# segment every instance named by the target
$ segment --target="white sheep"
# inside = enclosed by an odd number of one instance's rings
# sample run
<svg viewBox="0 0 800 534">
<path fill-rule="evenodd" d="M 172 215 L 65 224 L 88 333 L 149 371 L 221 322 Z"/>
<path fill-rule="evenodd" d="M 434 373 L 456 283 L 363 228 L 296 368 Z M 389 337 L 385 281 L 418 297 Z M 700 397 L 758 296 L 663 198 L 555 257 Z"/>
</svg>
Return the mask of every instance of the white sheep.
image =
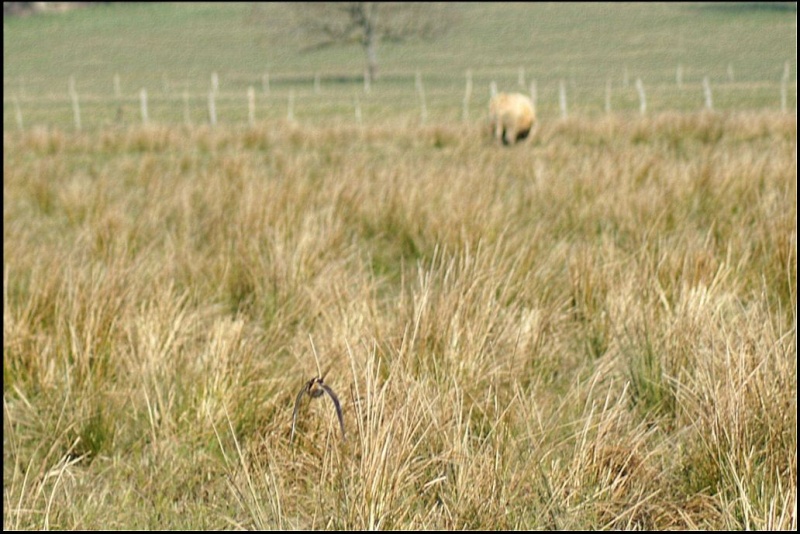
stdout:
<svg viewBox="0 0 800 534">
<path fill-rule="evenodd" d="M 530 98 L 520 93 L 498 93 L 491 98 L 489 106 L 489 118 L 493 137 L 507 145 L 513 144 L 528 137 L 536 120 L 533 104 Z"/>
</svg>

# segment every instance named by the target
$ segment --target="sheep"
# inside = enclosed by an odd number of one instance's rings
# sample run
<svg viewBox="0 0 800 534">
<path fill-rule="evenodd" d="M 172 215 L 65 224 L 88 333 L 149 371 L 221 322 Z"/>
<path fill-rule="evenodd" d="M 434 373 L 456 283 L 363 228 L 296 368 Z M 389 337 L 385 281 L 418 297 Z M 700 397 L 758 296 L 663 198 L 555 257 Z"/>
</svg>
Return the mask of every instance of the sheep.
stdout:
<svg viewBox="0 0 800 534">
<path fill-rule="evenodd" d="M 489 118 L 493 136 L 496 140 L 501 141 L 506 145 L 510 145 L 527 138 L 536 120 L 533 104 L 530 98 L 520 93 L 498 93 L 491 98 L 489 106 Z"/>
</svg>

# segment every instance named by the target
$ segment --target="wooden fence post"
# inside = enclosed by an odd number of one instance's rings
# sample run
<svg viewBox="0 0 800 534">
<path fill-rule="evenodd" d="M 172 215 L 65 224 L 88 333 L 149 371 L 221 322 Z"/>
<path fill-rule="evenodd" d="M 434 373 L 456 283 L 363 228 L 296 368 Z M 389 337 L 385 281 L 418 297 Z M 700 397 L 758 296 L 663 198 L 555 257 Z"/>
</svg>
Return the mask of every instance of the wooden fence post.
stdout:
<svg viewBox="0 0 800 534">
<path fill-rule="evenodd" d="M 187 126 L 192 124 L 190 113 L 189 104 L 189 100 L 188 91 L 184 90 L 183 93 L 183 97 L 184 121 Z"/>
<path fill-rule="evenodd" d="M 422 124 L 425 124 L 427 117 L 427 109 L 425 95 L 422 80 L 421 74 L 419 70 L 416 71 L 415 83 L 420 100 L 421 110 L 421 120 Z"/>
<path fill-rule="evenodd" d="M 212 127 L 217 124 L 217 120 L 215 100 L 215 91 L 213 89 L 209 91 L 208 98 L 209 122 Z"/>
<path fill-rule="evenodd" d="M 22 131 L 24 130 L 23 120 L 21 110 L 18 99 L 16 95 L 14 95 L 13 100 L 17 125 L 19 130 Z"/>
<path fill-rule="evenodd" d="M 784 65 L 784 69 L 782 78 L 780 91 L 781 109 L 782 113 L 787 111 L 787 88 L 789 80 L 790 74 L 790 66 L 789 61 L 786 61 Z"/>
<path fill-rule="evenodd" d="M 81 122 L 79 102 L 78 95 L 75 86 L 75 81 L 74 76 L 70 76 L 69 81 L 69 92 L 72 103 L 74 119 L 75 127 L 77 131 L 81 131 Z"/>
<path fill-rule="evenodd" d="M 248 107 L 248 124 L 252 127 L 255 123 L 255 91 L 253 87 L 249 86 L 247 91 Z"/>
<path fill-rule="evenodd" d="M 709 79 L 707 75 L 703 79 L 703 85 L 705 101 L 705 107 L 710 111 L 714 110 L 713 109 L 712 94 Z"/>
<path fill-rule="evenodd" d="M 471 97 L 472 89 L 472 73 L 471 69 L 467 69 L 466 74 L 466 80 L 465 95 L 463 100 L 462 109 L 462 121 L 464 122 L 468 121 L 469 115 L 469 106 Z"/>
<path fill-rule="evenodd" d="M 147 91 L 145 87 L 140 90 L 140 106 L 142 122 L 145 126 L 148 122 L 148 118 L 147 95 Z"/>
<path fill-rule="evenodd" d="M 645 115 L 646 111 L 646 101 L 644 88 L 641 79 L 637 77 L 636 82 L 636 88 L 639 95 L 640 103 L 640 111 L 641 115 Z"/>
</svg>

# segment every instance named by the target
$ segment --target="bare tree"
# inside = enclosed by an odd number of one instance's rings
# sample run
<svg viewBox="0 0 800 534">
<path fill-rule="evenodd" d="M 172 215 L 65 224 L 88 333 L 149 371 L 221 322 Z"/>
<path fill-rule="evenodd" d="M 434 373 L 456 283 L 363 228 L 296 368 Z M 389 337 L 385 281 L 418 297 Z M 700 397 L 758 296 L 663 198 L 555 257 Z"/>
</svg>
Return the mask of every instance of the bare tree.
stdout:
<svg viewBox="0 0 800 534">
<path fill-rule="evenodd" d="M 454 20 L 452 5 L 444 3 L 406 2 L 302 2 L 293 4 L 299 27 L 311 37 L 319 40 L 308 48 L 318 48 L 338 44 L 359 43 L 365 51 L 367 62 L 367 76 L 371 82 L 377 78 L 378 64 L 377 50 L 379 41 L 400 41 L 412 37 L 430 39 L 437 36 L 446 30 Z"/>
</svg>

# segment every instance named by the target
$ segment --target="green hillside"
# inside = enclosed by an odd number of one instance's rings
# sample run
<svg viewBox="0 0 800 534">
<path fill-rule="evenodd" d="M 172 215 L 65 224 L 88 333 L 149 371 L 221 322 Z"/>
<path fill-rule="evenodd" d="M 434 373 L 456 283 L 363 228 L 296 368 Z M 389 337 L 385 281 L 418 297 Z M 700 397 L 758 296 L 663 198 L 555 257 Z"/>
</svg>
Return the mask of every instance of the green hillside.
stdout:
<svg viewBox="0 0 800 534">
<path fill-rule="evenodd" d="M 788 108 L 796 107 L 796 10 L 767 8 L 745 4 L 736 6 L 692 4 L 456 4 L 450 31 L 435 40 L 382 43 L 378 53 L 382 79 L 373 90 L 372 116 L 381 111 L 416 109 L 415 72 L 422 74 L 433 119 L 459 118 L 467 68 L 473 72 L 475 88 L 470 106 L 482 111 L 492 80 L 502 89 L 518 88 L 522 68 L 525 92 L 535 79 L 541 114 L 558 114 L 558 85 L 563 81 L 568 92 L 570 111 L 603 112 L 607 83 L 611 89 L 613 110 L 638 110 L 639 100 L 633 83 L 640 77 L 647 91 L 649 110 L 692 110 L 703 106 L 702 79 L 707 75 L 713 87 L 716 109 L 780 108 L 780 83 L 788 64 L 789 77 Z M 242 102 L 248 86 L 258 89 L 263 107 L 274 112 L 278 101 L 285 109 L 287 92 L 293 90 L 305 101 L 297 113 L 318 116 L 351 112 L 353 95 L 363 93 L 364 54 L 358 44 L 305 51 L 310 42 L 295 26 L 292 10 L 284 4 L 141 4 L 106 5 L 60 14 L 4 19 L 4 125 L 14 124 L 10 98 L 16 98 L 31 121 L 71 121 L 67 92 L 71 75 L 84 102 L 85 124 L 102 123 L 115 115 L 114 78 L 118 74 L 122 100 L 136 107 L 140 88 L 147 88 L 157 120 L 181 121 L 181 95 L 187 91 L 193 112 L 203 117 L 212 72 L 219 73 L 222 113 L 230 120 L 242 120 L 247 114 Z M 321 97 L 314 92 L 314 74 L 319 74 Z M 683 88 L 678 90 L 676 77 L 680 64 Z M 264 90 L 264 73 L 269 73 L 269 95 Z M 318 109 L 310 107 L 316 101 L 332 105 Z"/>
</svg>

